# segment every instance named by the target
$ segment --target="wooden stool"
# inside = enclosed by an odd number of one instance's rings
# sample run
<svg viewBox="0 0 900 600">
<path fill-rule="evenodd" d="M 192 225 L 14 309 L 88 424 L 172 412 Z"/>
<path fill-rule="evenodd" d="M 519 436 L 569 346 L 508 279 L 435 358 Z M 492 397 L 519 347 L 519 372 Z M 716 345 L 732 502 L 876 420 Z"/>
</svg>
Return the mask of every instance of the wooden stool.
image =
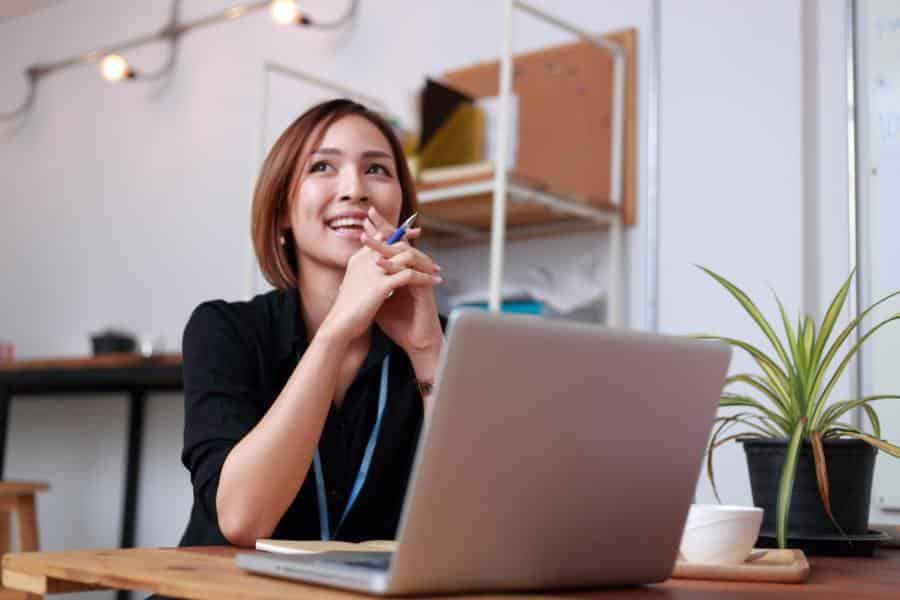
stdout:
<svg viewBox="0 0 900 600">
<path fill-rule="evenodd" d="M 11 516 L 15 515 L 17 520 L 18 540 L 16 551 L 21 552 L 33 552 L 39 550 L 39 543 L 35 499 L 35 492 L 50 489 L 47 483 L 0 481 L 0 554 L 10 551 L 10 530 Z M 41 598 L 41 596 L 0 588 L 0 600 L 21 600 Z"/>
</svg>

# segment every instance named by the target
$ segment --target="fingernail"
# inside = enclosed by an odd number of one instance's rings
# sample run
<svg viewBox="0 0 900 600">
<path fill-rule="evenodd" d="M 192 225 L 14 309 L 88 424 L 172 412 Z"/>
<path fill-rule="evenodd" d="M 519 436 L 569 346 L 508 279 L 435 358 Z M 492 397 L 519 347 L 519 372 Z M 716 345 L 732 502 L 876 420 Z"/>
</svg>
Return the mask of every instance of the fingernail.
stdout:
<svg viewBox="0 0 900 600">
<path fill-rule="evenodd" d="M 432 276 L 433 281 L 436 283 L 442 283 L 443 281 L 444 280 L 440 277 L 438 276 Z"/>
<path fill-rule="evenodd" d="M 438 272 L 442 270 L 442 268 L 440 265 L 436 264 L 433 265 L 435 271 L 439 271 Z"/>
</svg>

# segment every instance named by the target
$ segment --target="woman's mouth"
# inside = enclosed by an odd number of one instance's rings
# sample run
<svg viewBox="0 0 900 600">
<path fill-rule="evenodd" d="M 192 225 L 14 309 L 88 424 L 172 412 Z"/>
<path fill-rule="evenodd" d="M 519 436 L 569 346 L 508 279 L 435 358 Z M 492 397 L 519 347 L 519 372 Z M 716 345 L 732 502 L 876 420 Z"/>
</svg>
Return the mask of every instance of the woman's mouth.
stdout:
<svg viewBox="0 0 900 600">
<path fill-rule="evenodd" d="M 340 217 L 327 221 L 327 226 L 339 236 L 358 239 L 363 230 L 364 218 L 354 217 Z"/>
</svg>

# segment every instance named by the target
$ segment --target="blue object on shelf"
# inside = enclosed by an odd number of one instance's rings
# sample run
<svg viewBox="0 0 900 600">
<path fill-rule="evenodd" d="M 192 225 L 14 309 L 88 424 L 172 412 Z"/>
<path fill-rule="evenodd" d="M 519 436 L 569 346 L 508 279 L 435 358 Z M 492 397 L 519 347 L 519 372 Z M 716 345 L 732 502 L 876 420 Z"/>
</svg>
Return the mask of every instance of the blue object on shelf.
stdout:
<svg viewBox="0 0 900 600">
<path fill-rule="evenodd" d="M 539 302 L 532 300 L 506 300 L 501 303 L 501 312 L 523 314 L 527 314 L 540 315 L 544 314 L 543 305 Z M 460 305 L 461 308 L 475 308 L 484 310 L 488 309 L 488 302 L 474 302 L 472 303 L 465 303 Z"/>
</svg>

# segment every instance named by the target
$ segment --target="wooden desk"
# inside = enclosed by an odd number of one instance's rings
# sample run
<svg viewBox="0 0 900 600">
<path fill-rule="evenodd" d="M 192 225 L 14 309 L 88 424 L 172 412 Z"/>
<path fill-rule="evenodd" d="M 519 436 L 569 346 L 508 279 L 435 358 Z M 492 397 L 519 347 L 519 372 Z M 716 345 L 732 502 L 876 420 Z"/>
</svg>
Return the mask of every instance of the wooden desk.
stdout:
<svg viewBox="0 0 900 600">
<path fill-rule="evenodd" d="M 147 591 L 175 597 L 215 600 L 241 599 L 258 600 L 281 600 L 301 598 L 305 600 L 346 600 L 362 596 L 328 588 L 297 583 L 245 573 L 234 564 L 233 555 L 240 550 L 230 547 L 166 549 L 84 550 L 49 553 L 8 554 L 3 557 L 3 582 L 5 586 L 37 594 L 57 593 L 115 588 Z M 662 584 L 637 588 L 577 591 L 539 594 L 480 595 L 479 600 L 495 597 L 507 600 L 549 598 L 705 599 L 732 599 L 751 600 L 787 598 L 816 600 L 848 597 L 874 600 L 896 598 L 900 584 L 900 550 L 883 550 L 874 558 L 810 557 L 812 571 L 808 582 L 801 584 L 761 584 L 670 580 Z"/>
<path fill-rule="evenodd" d="M 176 391 L 182 389 L 182 365 L 181 354 L 166 354 L 145 358 L 136 354 L 126 353 L 79 359 L 36 360 L 0 362 L 0 480 L 3 476 L 10 401 L 13 396 L 34 396 L 52 394 L 88 394 L 119 392 L 128 394 L 129 408 L 123 511 L 121 523 L 120 544 L 123 548 L 133 547 L 136 516 L 137 487 L 140 469 L 140 456 L 146 393 L 158 391 Z"/>
</svg>

